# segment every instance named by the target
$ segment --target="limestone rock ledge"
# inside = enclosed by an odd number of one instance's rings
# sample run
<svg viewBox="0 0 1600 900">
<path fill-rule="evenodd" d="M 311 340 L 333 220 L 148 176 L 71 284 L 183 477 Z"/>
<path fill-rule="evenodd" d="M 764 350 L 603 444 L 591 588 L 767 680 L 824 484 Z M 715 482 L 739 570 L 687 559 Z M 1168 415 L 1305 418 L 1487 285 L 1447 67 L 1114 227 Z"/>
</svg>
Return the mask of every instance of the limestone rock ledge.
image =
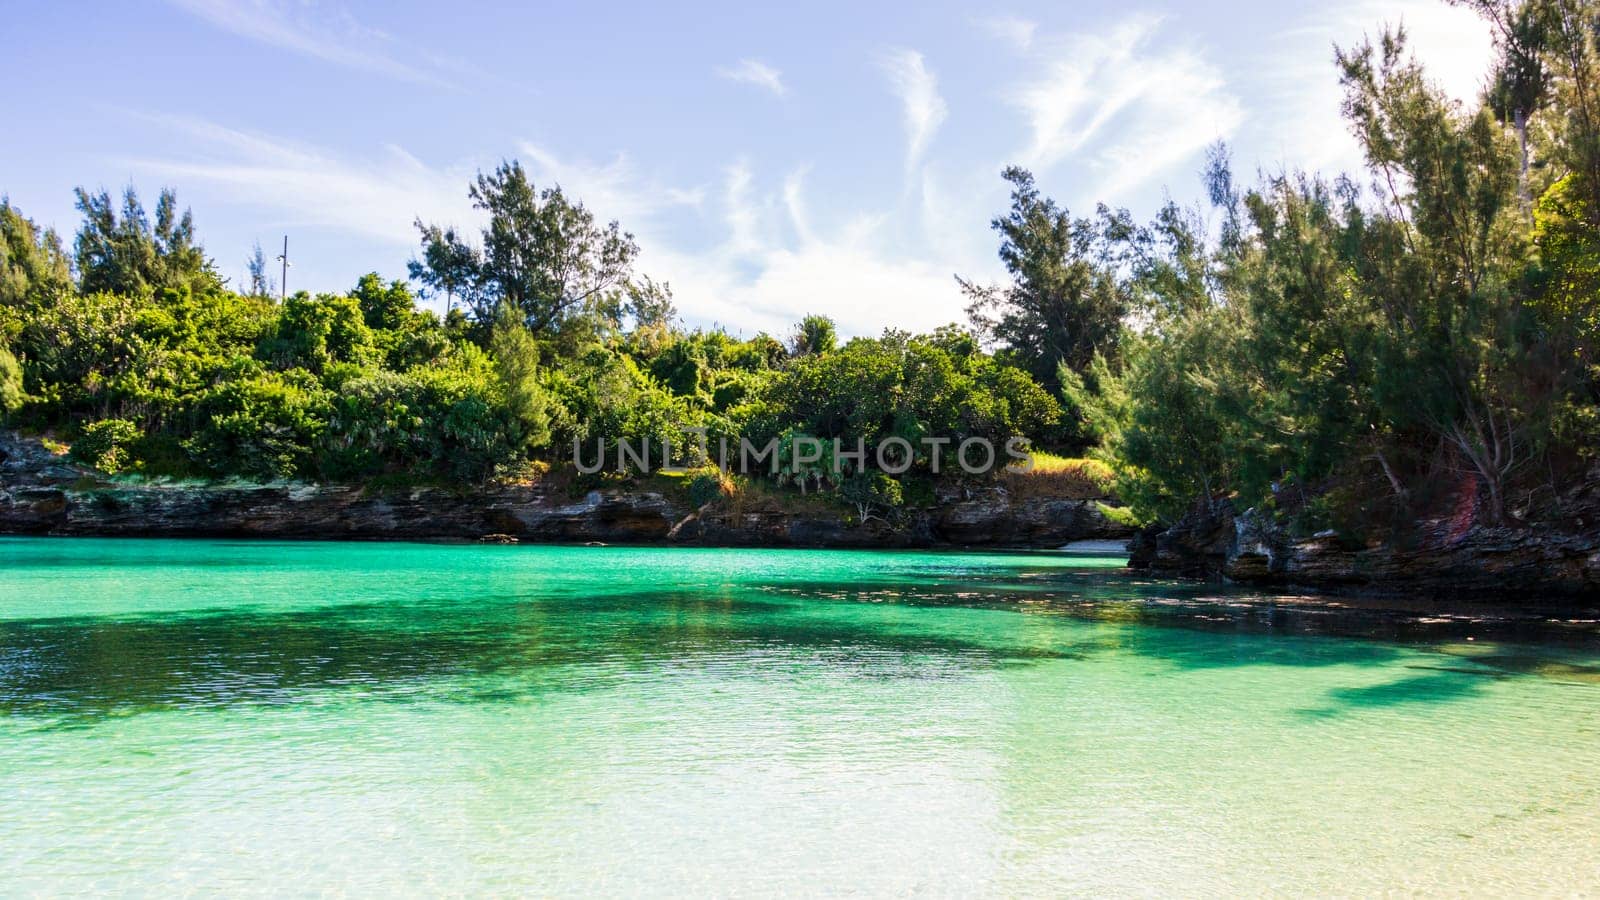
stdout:
<svg viewBox="0 0 1600 900">
<path fill-rule="evenodd" d="M 1350 547 L 1331 534 L 1295 539 L 1252 509 L 1238 514 L 1227 501 L 1200 505 L 1169 528 L 1142 530 L 1130 543 L 1130 567 L 1161 573 L 1216 578 L 1248 584 L 1373 592 L 1402 592 L 1444 596 L 1506 597 L 1517 596 L 1600 597 L 1600 517 L 1573 514 L 1564 526 L 1493 527 L 1479 523 L 1462 530 L 1424 525 L 1410 545 L 1378 543 Z"/>
<path fill-rule="evenodd" d="M 950 494 L 927 509 L 908 511 L 894 526 L 873 518 L 857 526 L 847 523 L 843 514 L 797 513 L 770 505 L 730 510 L 695 510 L 681 500 L 658 492 L 618 489 L 594 490 L 579 498 L 537 485 L 490 487 L 464 492 L 429 487 L 374 494 L 359 486 L 324 484 L 123 484 L 67 463 L 35 441 L 0 432 L 0 534 L 257 537 L 323 539 L 476 540 L 543 542 L 676 543 L 724 546 L 932 547 L 1043 548 L 1086 539 L 1127 539 L 1132 531 L 1101 516 L 1095 501 L 1010 497 L 999 487 Z"/>
</svg>

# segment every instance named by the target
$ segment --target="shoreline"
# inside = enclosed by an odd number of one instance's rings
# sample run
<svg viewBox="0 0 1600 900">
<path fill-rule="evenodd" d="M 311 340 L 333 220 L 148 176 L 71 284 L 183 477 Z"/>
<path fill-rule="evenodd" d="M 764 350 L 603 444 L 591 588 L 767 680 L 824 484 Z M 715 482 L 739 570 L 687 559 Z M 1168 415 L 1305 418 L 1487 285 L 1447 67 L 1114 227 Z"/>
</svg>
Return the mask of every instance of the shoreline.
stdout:
<svg viewBox="0 0 1600 900">
<path fill-rule="evenodd" d="M 1107 519 L 1097 498 L 1013 495 L 1000 484 L 942 484 L 927 502 L 900 510 L 892 523 L 876 516 L 855 522 L 844 505 L 812 497 L 753 492 L 695 505 L 686 486 L 653 483 L 618 485 L 582 490 L 556 481 L 461 488 L 418 486 L 374 490 L 369 485 L 302 483 L 128 483 L 72 464 L 32 440 L 0 435 L 0 533 L 73 535 L 179 537 L 189 536 L 567 543 L 658 543 L 667 545 L 892 548 L 972 547 L 1052 549 L 1082 540 L 1129 540 L 1134 529 Z"/>
<path fill-rule="evenodd" d="M 1464 527 L 1449 520 L 1417 522 L 1406 546 L 1395 542 L 1351 544 L 1330 533 L 1306 537 L 1291 536 L 1280 524 L 1251 510 L 1236 512 L 1229 501 L 1197 507 L 1170 527 L 1141 530 L 1130 543 L 1130 566 L 1134 569 L 1289 590 L 1301 585 L 1328 594 L 1414 594 L 1461 599 L 1496 597 L 1536 602 L 1553 596 L 1600 604 L 1600 528 L 1578 522 L 1582 530 L 1568 531 L 1549 525 L 1496 526 L 1474 520 Z"/>
<path fill-rule="evenodd" d="M 693 506 L 685 490 L 635 484 L 577 492 L 563 484 L 486 485 L 477 489 L 415 487 L 375 490 L 366 485 L 298 483 L 128 483 L 70 463 L 35 440 L 0 433 L 0 534 L 65 536 L 545 544 L 1067 553 L 1070 546 L 1125 545 L 1130 570 L 1290 594 L 1308 592 L 1327 597 L 1428 598 L 1447 605 L 1489 598 L 1531 605 L 1558 599 L 1565 607 L 1600 602 L 1600 528 L 1568 534 L 1549 528 L 1493 529 L 1478 525 L 1460 534 L 1426 536 L 1416 547 L 1346 547 L 1329 538 L 1293 539 L 1252 515 L 1221 505 L 1159 530 L 1138 531 L 1105 518 L 1102 500 L 1010 494 L 1001 484 L 943 484 L 931 501 L 902 511 L 893 524 L 876 517 L 853 523 L 844 507 L 812 498 L 755 493 Z"/>
</svg>

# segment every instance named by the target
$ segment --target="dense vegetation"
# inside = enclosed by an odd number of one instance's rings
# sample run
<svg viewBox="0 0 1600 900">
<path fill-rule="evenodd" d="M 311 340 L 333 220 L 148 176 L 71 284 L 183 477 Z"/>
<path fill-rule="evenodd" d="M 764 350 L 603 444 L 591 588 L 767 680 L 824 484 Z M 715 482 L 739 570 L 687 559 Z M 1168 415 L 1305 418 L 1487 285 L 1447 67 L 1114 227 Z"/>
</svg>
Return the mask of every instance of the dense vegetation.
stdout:
<svg viewBox="0 0 1600 900">
<path fill-rule="evenodd" d="M 1037 195 L 1026 172 L 1007 172 L 1017 188 L 1011 213 L 995 221 L 1015 283 L 1000 290 L 969 286 L 975 319 L 1002 354 L 1044 379 L 1054 365 L 1070 423 L 1119 473 L 1119 492 L 1142 517 L 1172 519 L 1194 504 L 1223 500 L 1272 513 L 1306 531 L 1332 528 L 1351 538 L 1381 537 L 1430 518 L 1497 523 L 1558 518 L 1565 489 L 1592 471 L 1600 446 L 1600 4 L 1570 0 L 1471 0 L 1495 35 L 1499 59 L 1478 102 L 1464 107 L 1444 96 L 1407 52 L 1403 30 L 1337 53 L 1346 120 L 1366 154 L 1366 180 L 1295 173 L 1266 174 L 1250 187 L 1237 182 L 1223 147 L 1213 151 L 1205 176 L 1209 204 L 1192 210 L 1169 204 L 1149 225 L 1103 207 L 1093 219 L 1074 219 Z"/>
<path fill-rule="evenodd" d="M 528 477 L 601 439 L 674 439 L 687 427 L 738 441 L 904 438 L 920 451 L 911 472 L 895 476 L 852 460 L 838 473 L 828 461 L 769 474 L 779 484 L 834 491 L 862 512 L 891 508 L 935 474 L 923 438 L 1029 435 L 1050 449 L 1096 457 L 1105 465 L 1061 462 L 1050 477 L 1110 476 L 1139 519 L 1171 519 L 1193 505 L 1225 499 L 1275 513 L 1298 527 L 1367 536 L 1435 515 L 1503 522 L 1556 514 L 1563 485 L 1590 469 L 1600 444 L 1600 4 L 1575 0 L 1471 0 L 1495 34 L 1500 58 L 1480 99 L 1466 107 L 1445 97 L 1407 53 L 1403 31 L 1336 54 L 1346 120 L 1367 155 L 1365 178 L 1278 172 L 1242 185 L 1219 145 L 1205 169 L 1206 205 L 1169 205 L 1149 224 L 1108 207 L 1079 219 L 1040 193 L 1030 172 L 1008 168 L 1012 207 L 994 221 L 1010 283 L 994 286 L 963 280 L 971 327 L 839 341 L 832 321 L 808 316 L 785 341 L 763 334 L 748 340 L 677 325 L 670 288 L 634 270 L 638 245 L 617 223 L 603 224 L 558 187 L 536 188 L 515 161 L 480 175 L 468 191 L 488 223 L 475 237 L 418 221 L 421 248 L 408 273 L 425 297 L 443 297 L 447 316 L 419 310 L 406 283 L 367 275 L 347 294 L 274 298 L 259 248 L 245 292 L 230 291 L 196 241 L 192 218 L 164 191 L 151 222 L 136 195 L 78 194 L 84 221 L 70 252 L 8 204 L 0 204 L 0 408 L 13 425 L 60 434 L 80 459 L 109 471 L 178 476 L 471 482 Z"/>
<path fill-rule="evenodd" d="M 195 240 L 193 221 L 168 191 L 160 196 L 153 223 L 131 188 L 117 205 L 105 194 L 78 193 L 84 220 L 70 254 L 56 235 L 41 231 L 7 203 L 0 211 L 0 404 L 10 424 L 66 439 L 76 459 L 106 471 L 147 476 L 463 483 L 535 477 L 553 464 L 570 470 L 574 441 L 593 459 L 600 441 L 652 445 L 657 469 L 666 440 L 683 451 L 675 463 L 705 464 L 684 429 L 703 429 L 708 445 L 780 442 L 779 469 L 755 474 L 799 491 L 830 489 L 865 515 L 900 505 L 904 479 L 927 481 L 936 465 L 922 437 L 993 439 L 1048 432 L 1061 417 L 1058 401 L 1024 372 L 981 351 L 973 334 L 954 328 L 919 336 L 893 331 L 839 345 L 831 320 L 805 317 L 787 344 L 763 333 L 749 340 L 677 326 L 669 288 L 633 271 L 636 244 L 615 222 L 605 226 L 556 188 L 537 191 L 516 162 L 479 177 L 470 192 L 488 221 L 477 243 L 419 221 L 423 247 L 410 272 L 425 292 L 442 294 L 449 312 L 443 318 L 418 308 L 406 283 L 365 275 L 348 294 L 274 298 L 259 248 L 250 263 L 250 289 L 231 292 Z M 794 464 L 796 440 L 841 438 L 843 451 L 891 436 L 901 437 L 918 452 L 912 470 L 894 478 L 853 457 Z"/>
</svg>

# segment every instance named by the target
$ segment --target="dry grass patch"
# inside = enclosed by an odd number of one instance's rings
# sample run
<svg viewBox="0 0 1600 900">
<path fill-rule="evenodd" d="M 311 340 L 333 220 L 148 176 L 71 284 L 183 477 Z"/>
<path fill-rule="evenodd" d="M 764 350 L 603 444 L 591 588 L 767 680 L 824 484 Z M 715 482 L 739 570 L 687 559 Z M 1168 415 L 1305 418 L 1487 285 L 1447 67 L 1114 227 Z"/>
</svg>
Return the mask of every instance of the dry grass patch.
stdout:
<svg viewBox="0 0 1600 900">
<path fill-rule="evenodd" d="M 1003 471 L 1002 481 L 1012 493 L 1020 496 L 1083 500 L 1096 500 L 1111 497 L 1116 475 L 1111 468 L 1098 460 L 1083 458 L 1068 458 L 1034 450 L 1032 468 L 1025 472 L 1010 468 Z"/>
</svg>

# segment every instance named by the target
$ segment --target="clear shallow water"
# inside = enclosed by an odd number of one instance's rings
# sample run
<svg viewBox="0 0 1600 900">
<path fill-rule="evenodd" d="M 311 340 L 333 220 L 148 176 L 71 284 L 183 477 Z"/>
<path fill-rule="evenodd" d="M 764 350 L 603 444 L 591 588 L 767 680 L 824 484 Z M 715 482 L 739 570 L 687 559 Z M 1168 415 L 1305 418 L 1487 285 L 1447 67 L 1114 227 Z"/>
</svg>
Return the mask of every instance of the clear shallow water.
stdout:
<svg viewBox="0 0 1600 900">
<path fill-rule="evenodd" d="M 0 895 L 73 890 L 259 893 L 930 893 L 937 894 L 1582 893 L 1600 886 L 1600 649 L 1590 625 L 1410 621 L 1310 607 L 1241 605 L 1194 587 L 1132 579 L 1108 561 L 1045 555 L 0 539 Z"/>
</svg>

